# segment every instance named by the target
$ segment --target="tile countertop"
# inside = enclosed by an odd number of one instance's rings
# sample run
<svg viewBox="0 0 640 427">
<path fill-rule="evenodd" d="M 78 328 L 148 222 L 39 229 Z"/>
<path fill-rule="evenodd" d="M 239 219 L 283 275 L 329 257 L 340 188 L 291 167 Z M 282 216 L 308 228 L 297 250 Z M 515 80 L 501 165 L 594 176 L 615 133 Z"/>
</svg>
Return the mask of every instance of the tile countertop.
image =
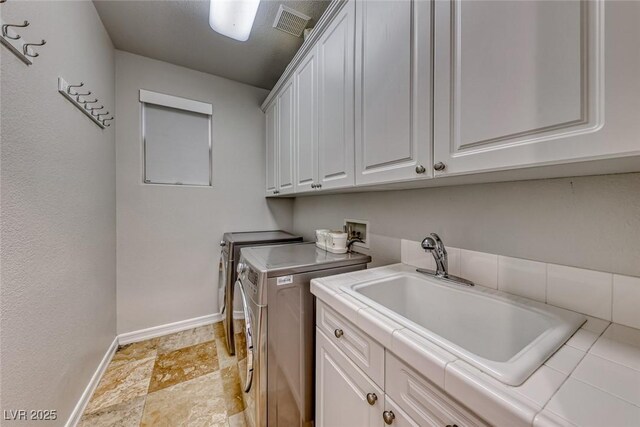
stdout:
<svg viewBox="0 0 640 427">
<path fill-rule="evenodd" d="M 311 292 L 421 373 L 428 379 L 490 423 L 499 426 L 530 426 L 539 427 L 562 426 L 610 426 L 623 427 L 640 426 L 640 330 L 587 316 L 588 320 L 569 340 L 520 386 L 514 387 L 501 383 L 450 353 L 343 292 L 341 287 L 357 281 L 377 279 L 402 272 L 415 271 L 415 267 L 402 264 L 393 265 L 316 279 L 311 282 Z"/>
</svg>

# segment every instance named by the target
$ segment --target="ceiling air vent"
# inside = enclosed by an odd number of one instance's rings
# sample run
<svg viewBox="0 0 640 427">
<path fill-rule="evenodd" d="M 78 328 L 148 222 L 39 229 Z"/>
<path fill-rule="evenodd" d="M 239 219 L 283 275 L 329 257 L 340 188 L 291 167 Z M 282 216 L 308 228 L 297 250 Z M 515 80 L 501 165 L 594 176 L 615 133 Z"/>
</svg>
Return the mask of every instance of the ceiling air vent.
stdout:
<svg viewBox="0 0 640 427">
<path fill-rule="evenodd" d="M 301 36 L 304 30 L 311 19 L 311 17 L 305 15 L 293 9 L 281 4 L 272 27 L 297 37 Z"/>
</svg>

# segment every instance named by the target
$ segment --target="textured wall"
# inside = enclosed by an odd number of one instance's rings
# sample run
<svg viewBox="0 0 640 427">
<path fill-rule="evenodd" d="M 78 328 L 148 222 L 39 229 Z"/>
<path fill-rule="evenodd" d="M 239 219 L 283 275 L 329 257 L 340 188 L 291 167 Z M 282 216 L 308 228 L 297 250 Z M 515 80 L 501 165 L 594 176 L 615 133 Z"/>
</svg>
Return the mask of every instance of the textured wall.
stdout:
<svg viewBox="0 0 640 427">
<path fill-rule="evenodd" d="M 0 47 L 1 69 L 1 263 L 1 344 L 2 410 L 21 409 L 58 409 L 58 420 L 54 422 L 2 421 L 2 425 L 63 425 L 116 334 L 115 175 L 114 127 L 101 130 L 57 92 L 57 76 L 72 82 L 84 81 L 110 109 L 114 107 L 114 49 L 91 2 L 26 2 L 10 1 L 0 6 L 4 22 L 30 21 L 30 27 L 21 31 L 26 40 L 37 41 L 44 37 L 47 42 L 32 66 L 27 67 L 4 47 Z"/>
<path fill-rule="evenodd" d="M 124 52 L 116 51 L 117 112 L 118 116 L 117 147 L 118 332 L 122 333 L 215 313 L 218 309 L 217 294 L 219 242 L 224 232 L 280 228 L 290 229 L 292 225 L 292 202 L 288 200 L 266 201 L 265 196 L 265 175 L 264 116 L 259 107 L 267 91 L 214 76 Z M 140 88 L 211 103 L 213 107 L 212 130 L 214 188 L 179 186 L 143 185 L 142 180 L 141 137 L 139 92 Z"/>
<path fill-rule="evenodd" d="M 430 232 L 437 232 L 448 246 L 629 275 L 640 276 L 640 174 L 627 174 L 459 186 L 400 191 L 305 197 L 296 198 L 294 205 L 294 231 L 312 239 L 314 229 L 340 227 L 346 217 L 370 220 L 372 238 L 372 255 L 376 265 L 400 260 L 400 238 L 420 240 Z"/>
</svg>

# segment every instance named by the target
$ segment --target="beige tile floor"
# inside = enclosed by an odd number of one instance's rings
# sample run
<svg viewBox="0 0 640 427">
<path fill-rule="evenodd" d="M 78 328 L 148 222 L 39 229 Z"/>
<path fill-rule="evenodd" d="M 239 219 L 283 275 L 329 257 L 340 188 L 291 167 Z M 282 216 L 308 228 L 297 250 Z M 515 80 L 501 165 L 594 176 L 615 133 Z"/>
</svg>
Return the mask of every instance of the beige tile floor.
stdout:
<svg viewBox="0 0 640 427">
<path fill-rule="evenodd" d="M 245 426 L 245 416 L 237 361 L 246 358 L 244 347 L 244 337 L 241 333 L 235 336 L 238 350 L 237 356 L 229 356 L 225 348 L 222 322 L 120 347 L 107 368 L 90 401 L 80 422 L 81 427 L 103 427 L 107 426 L 128 427 L 148 426 L 187 427 L 204 426 L 238 427 Z M 242 325 L 238 323 L 236 331 L 243 331 Z"/>
</svg>

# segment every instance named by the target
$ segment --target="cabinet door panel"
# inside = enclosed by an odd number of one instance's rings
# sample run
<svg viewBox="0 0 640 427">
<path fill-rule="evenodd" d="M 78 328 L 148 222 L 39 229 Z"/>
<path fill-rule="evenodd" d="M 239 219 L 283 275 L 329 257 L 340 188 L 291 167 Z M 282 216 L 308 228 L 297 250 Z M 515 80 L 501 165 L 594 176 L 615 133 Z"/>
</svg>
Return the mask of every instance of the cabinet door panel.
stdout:
<svg viewBox="0 0 640 427">
<path fill-rule="evenodd" d="M 317 151 L 318 126 L 317 115 L 317 68 L 316 51 L 312 50 L 297 68 L 294 77 L 295 81 L 296 111 L 295 142 L 295 188 L 296 192 L 311 190 L 311 185 L 315 183 L 317 179 L 318 164 Z"/>
<path fill-rule="evenodd" d="M 405 410 L 409 417 L 415 420 L 421 425 L 432 423 L 439 425 L 456 425 L 460 427 L 486 427 L 485 423 L 480 419 L 454 401 L 442 390 L 434 384 L 424 378 L 415 370 L 404 363 L 393 354 L 387 350 L 385 360 L 385 393 Z"/>
<path fill-rule="evenodd" d="M 277 116 L 277 100 L 269 106 L 265 112 L 266 126 L 266 189 L 267 195 L 273 195 L 277 188 L 276 175 L 276 168 L 277 157 L 276 153 L 277 149 L 277 129 L 278 125 Z"/>
<path fill-rule="evenodd" d="M 434 97 L 434 161 L 445 163 L 446 169 L 436 175 L 516 167 L 547 163 L 580 156 L 581 141 L 571 137 L 596 131 L 601 127 L 602 113 L 601 73 L 602 55 L 600 44 L 600 2 L 586 1 L 517 1 L 507 2 L 450 0 L 436 3 L 436 28 Z M 568 150 L 568 144 L 577 144 Z"/>
<path fill-rule="evenodd" d="M 320 330 L 316 330 L 316 418 L 315 423 L 318 427 L 383 426 L 382 415 L 384 404 L 384 393 L 323 334 Z M 367 393 L 376 393 L 377 401 L 371 406 L 367 401 Z"/>
<path fill-rule="evenodd" d="M 278 98 L 278 132 L 277 145 L 278 161 L 277 165 L 278 189 L 280 194 L 292 193 L 294 189 L 293 155 L 294 143 L 294 90 L 293 79 L 286 84 Z"/>
<path fill-rule="evenodd" d="M 319 107 L 319 181 L 323 189 L 341 187 L 353 185 L 354 181 L 354 29 L 355 1 L 350 1 L 342 9 L 318 41 L 319 76 L 319 91 L 318 95 Z"/>
<path fill-rule="evenodd" d="M 356 53 L 356 184 L 366 184 L 429 177 L 431 173 L 416 173 L 416 166 L 422 165 L 430 172 L 431 134 L 431 2 L 412 1 L 357 2 Z"/>
<path fill-rule="evenodd" d="M 389 397 L 385 395 L 385 411 L 392 412 L 394 417 L 391 425 L 395 427 L 443 427 L 443 425 L 432 419 L 426 414 L 420 414 L 422 415 L 417 421 L 413 419 L 406 413 Z"/>
</svg>

